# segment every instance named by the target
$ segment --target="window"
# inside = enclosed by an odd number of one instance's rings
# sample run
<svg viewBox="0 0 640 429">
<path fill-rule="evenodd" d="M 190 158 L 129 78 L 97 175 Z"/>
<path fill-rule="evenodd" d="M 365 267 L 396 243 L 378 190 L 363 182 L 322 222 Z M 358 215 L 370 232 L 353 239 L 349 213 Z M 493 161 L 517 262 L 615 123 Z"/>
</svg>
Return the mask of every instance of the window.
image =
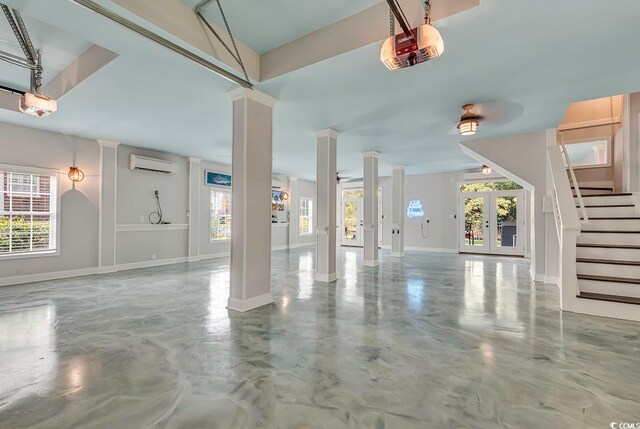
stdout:
<svg viewBox="0 0 640 429">
<path fill-rule="evenodd" d="M 578 142 L 567 142 L 566 147 L 571 163 L 574 168 L 605 167 L 610 165 L 609 161 L 610 143 L 609 139 L 597 139 L 597 140 Z M 566 168 L 568 166 L 564 157 L 563 158 Z"/>
<path fill-rule="evenodd" d="M 313 220 L 313 203 L 312 199 L 306 198 L 300 198 L 299 203 L 299 235 L 308 235 L 312 234 Z"/>
<path fill-rule="evenodd" d="M 219 240 L 227 240 L 231 238 L 231 192 L 227 190 L 223 190 L 212 188 L 211 191 L 211 204 L 210 208 L 211 212 L 210 219 L 210 241 L 213 242 Z"/>
<path fill-rule="evenodd" d="M 0 256 L 27 254 L 56 251 L 56 222 L 57 203 L 56 176 L 52 175 L 5 171 L 0 171 Z"/>
</svg>

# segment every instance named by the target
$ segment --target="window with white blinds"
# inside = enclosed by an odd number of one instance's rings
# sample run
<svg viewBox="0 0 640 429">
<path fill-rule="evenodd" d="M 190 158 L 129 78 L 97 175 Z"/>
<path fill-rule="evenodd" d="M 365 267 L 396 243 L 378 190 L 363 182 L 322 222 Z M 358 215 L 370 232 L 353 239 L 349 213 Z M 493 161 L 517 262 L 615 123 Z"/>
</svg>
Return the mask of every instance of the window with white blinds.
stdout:
<svg viewBox="0 0 640 429">
<path fill-rule="evenodd" d="M 211 188 L 211 204 L 210 208 L 211 212 L 210 217 L 210 241 L 214 242 L 218 240 L 226 240 L 231 238 L 231 192 L 228 190 L 222 190 L 215 188 Z"/>
<path fill-rule="evenodd" d="M 312 199 L 308 198 L 300 198 L 299 203 L 299 235 L 308 235 L 312 234 L 313 222 L 313 203 Z"/>
<path fill-rule="evenodd" d="M 48 252 L 56 250 L 57 200 L 56 176 L 43 174 L 31 174 L 22 172 L 0 171 L 0 256 Z"/>
</svg>

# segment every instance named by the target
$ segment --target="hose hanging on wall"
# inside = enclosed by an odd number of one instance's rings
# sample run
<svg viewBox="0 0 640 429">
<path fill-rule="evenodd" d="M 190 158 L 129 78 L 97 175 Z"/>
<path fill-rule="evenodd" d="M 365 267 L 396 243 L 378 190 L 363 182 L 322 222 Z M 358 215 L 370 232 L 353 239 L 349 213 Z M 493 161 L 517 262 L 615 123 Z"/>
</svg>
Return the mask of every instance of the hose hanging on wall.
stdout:
<svg viewBox="0 0 640 429">
<path fill-rule="evenodd" d="M 161 205 L 159 197 L 159 191 L 155 189 L 154 194 L 154 195 L 156 199 L 157 210 L 149 214 L 148 219 L 151 224 L 156 224 L 154 225 L 162 224 L 166 224 L 169 222 L 163 222 L 163 217 Z M 152 218 L 156 218 L 157 219 L 152 219 Z"/>
</svg>

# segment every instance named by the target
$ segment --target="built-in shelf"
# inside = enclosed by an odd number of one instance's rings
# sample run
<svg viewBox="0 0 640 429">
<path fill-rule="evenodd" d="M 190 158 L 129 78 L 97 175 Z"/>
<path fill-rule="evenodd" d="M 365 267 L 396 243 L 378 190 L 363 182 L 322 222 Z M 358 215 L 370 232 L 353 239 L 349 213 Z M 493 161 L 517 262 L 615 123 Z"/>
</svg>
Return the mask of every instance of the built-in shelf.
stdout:
<svg viewBox="0 0 640 429">
<path fill-rule="evenodd" d="M 116 225 L 116 232 L 132 232 L 155 231 L 169 231 L 184 230 L 188 230 L 189 226 L 188 224 L 181 224 L 174 223 L 170 224 L 157 224 L 159 225 L 151 224 L 122 224 Z"/>
</svg>

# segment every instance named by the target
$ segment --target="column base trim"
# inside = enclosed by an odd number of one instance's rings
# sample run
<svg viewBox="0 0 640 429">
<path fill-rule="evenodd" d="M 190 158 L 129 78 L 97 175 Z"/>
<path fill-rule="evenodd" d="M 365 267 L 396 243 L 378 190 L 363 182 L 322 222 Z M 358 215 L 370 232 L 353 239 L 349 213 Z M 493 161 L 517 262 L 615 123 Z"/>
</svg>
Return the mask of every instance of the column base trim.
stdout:
<svg viewBox="0 0 640 429">
<path fill-rule="evenodd" d="M 269 291 L 269 293 L 250 298 L 243 300 L 238 299 L 229 297 L 226 309 L 239 312 L 245 312 L 267 305 L 271 304 L 274 302 L 272 294 Z"/>
<path fill-rule="evenodd" d="M 105 274 L 114 273 L 118 271 L 118 267 L 114 265 L 110 266 L 106 266 L 98 267 L 96 272 L 98 273 L 96 274 Z"/>
<path fill-rule="evenodd" d="M 335 273 L 327 274 L 315 273 L 314 278 L 315 281 L 320 282 L 327 283 L 331 283 L 337 281 L 337 274 Z"/>
<path fill-rule="evenodd" d="M 364 266 L 371 267 L 376 267 L 380 265 L 380 264 L 379 260 L 364 260 L 363 263 Z"/>
<path fill-rule="evenodd" d="M 393 257 L 399 258 L 404 257 L 404 252 L 392 252 L 391 255 Z"/>
</svg>

